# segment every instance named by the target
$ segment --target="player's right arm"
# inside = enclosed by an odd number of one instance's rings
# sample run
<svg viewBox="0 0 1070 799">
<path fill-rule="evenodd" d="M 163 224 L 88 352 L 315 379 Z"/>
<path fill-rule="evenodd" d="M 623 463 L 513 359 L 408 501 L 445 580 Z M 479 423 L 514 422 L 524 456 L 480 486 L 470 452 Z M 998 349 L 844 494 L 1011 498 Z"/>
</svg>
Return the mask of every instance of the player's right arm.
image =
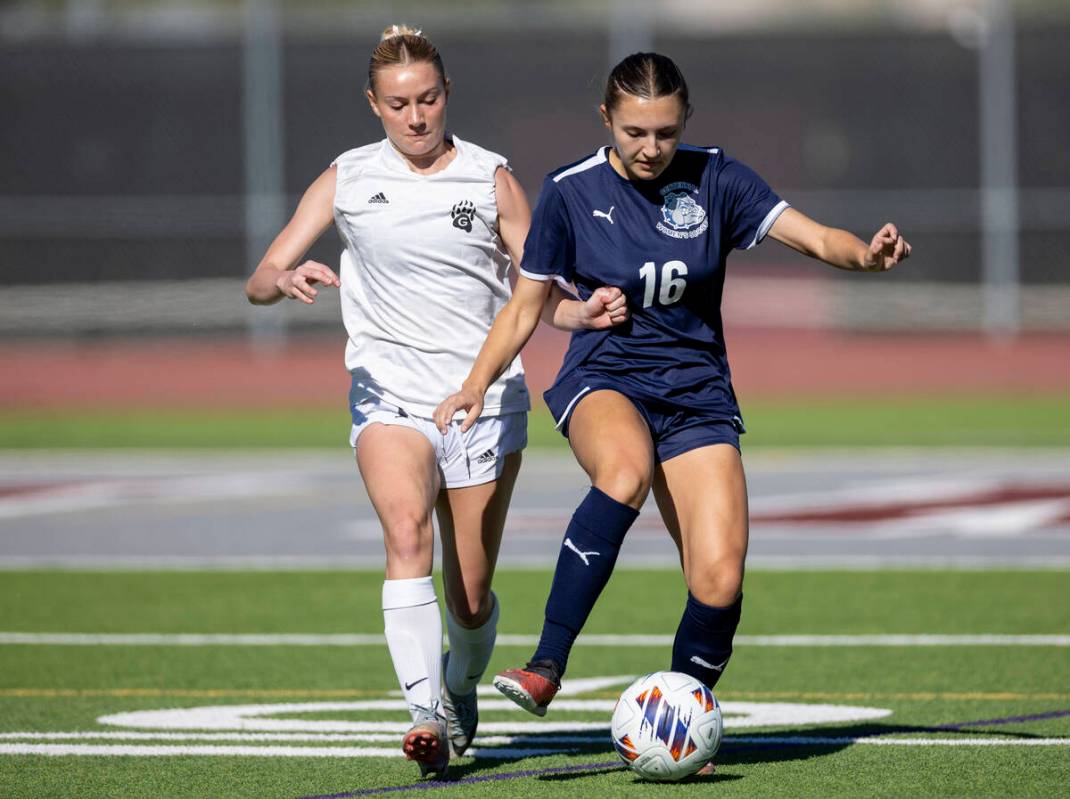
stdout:
<svg viewBox="0 0 1070 799">
<path fill-rule="evenodd" d="M 481 413 L 485 394 L 489 386 L 501 375 L 527 342 L 538 324 L 543 307 L 550 294 L 552 281 L 531 279 L 520 275 L 511 298 L 497 316 L 469 374 L 459 391 L 440 402 L 433 415 L 434 421 L 441 432 L 445 433 L 456 412 L 465 409 L 468 413 L 461 426 L 462 432 L 469 429 Z"/>
<path fill-rule="evenodd" d="M 541 313 L 541 320 L 560 330 L 601 329 L 619 324 L 628 318 L 627 301 L 620 289 L 613 287 L 598 288 L 587 301 L 581 301 L 558 285 L 555 281 L 551 281 L 551 287 Z M 516 177 L 506 167 L 500 167 L 495 174 L 495 189 L 499 214 L 498 219 L 500 236 L 514 264 L 520 264 L 523 259 L 523 248 L 531 225 L 531 211 L 526 195 Z"/>
<path fill-rule="evenodd" d="M 274 240 L 246 285 L 245 293 L 251 303 L 261 305 L 273 304 L 285 297 L 309 304 L 314 303 L 317 292 L 315 284 L 340 287 L 339 277 L 329 268 L 312 260 L 297 266 L 314 242 L 333 224 L 333 209 L 336 181 L 336 168 L 332 166 L 323 172 L 306 191 L 290 221 Z"/>
</svg>

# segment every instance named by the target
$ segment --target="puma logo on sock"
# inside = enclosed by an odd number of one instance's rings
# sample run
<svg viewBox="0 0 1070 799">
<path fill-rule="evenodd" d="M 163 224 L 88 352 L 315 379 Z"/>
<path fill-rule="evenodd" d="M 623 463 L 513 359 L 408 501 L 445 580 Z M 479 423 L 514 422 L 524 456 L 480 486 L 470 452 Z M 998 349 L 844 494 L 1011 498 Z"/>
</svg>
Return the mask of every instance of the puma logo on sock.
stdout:
<svg viewBox="0 0 1070 799">
<path fill-rule="evenodd" d="M 702 667 L 720 672 L 722 672 L 730 658 L 726 658 L 720 665 L 713 665 L 696 655 L 691 657 L 690 661 Z"/>
<path fill-rule="evenodd" d="M 574 545 L 569 538 L 566 537 L 564 541 L 564 546 L 576 553 L 586 566 L 590 565 L 588 558 L 588 556 L 599 555 L 602 553 L 595 551 L 583 552 Z"/>
</svg>

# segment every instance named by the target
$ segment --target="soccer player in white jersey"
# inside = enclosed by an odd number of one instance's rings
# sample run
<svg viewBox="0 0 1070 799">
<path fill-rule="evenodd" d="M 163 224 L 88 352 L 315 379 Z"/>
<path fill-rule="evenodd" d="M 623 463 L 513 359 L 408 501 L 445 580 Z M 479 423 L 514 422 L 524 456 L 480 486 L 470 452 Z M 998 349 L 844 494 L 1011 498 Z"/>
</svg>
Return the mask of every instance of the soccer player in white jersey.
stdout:
<svg viewBox="0 0 1070 799">
<path fill-rule="evenodd" d="M 573 282 L 584 298 L 606 283 L 621 287 L 630 302 L 631 319 L 620 327 L 575 332 L 555 384 L 544 397 L 593 485 L 573 516 L 562 541 L 539 644 L 528 665 L 498 674 L 493 684 L 527 710 L 542 716 L 559 688 L 573 642 L 611 574 L 623 539 L 651 490 L 679 553 L 688 593 L 672 652 L 671 669 L 690 674 L 712 688 L 727 666 L 741 609 L 744 562 L 748 540 L 747 496 L 739 447 L 742 419 L 731 382 L 720 311 L 726 257 L 734 249 L 749 249 L 767 237 L 838 268 L 881 273 L 910 255 L 910 247 L 893 224 L 884 224 L 867 244 L 847 231 L 824 226 L 788 206 L 757 174 L 716 147 L 695 147 L 680 143 L 690 109 L 686 82 L 671 59 L 655 53 L 637 53 L 623 60 L 610 74 L 601 111 L 613 144 L 550 174 L 543 187 L 525 246 L 519 281 L 460 391 L 442 401 L 435 418 L 444 426 L 462 409 L 475 419 L 490 386 L 529 338 L 554 281 Z"/>
<path fill-rule="evenodd" d="M 512 358 L 489 388 L 480 420 L 460 430 L 461 417 L 441 433 L 430 418 L 438 401 L 466 377 L 497 313 L 509 299 L 508 267 L 519 260 L 531 217 L 524 192 L 500 156 L 447 133 L 445 123 L 450 85 L 437 49 L 418 31 L 395 25 L 386 31 L 370 59 L 367 99 L 384 126 L 385 140 L 343 153 L 307 190 L 290 222 L 272 244 L 245 288 L 251 302 L 265 305 L 285 297 L 312 305 L 321 287 L 340 287 L 343 318 L 348 334 L 346 364 L 351 374 L 351 442 L 364 483 L 383 527 L 387 561 L 382 603 L 387 644 L 414 723 L 402 742 L 405 755 L 418 762 L 423 776 L 444 774 L 452 751 L 461 754 L 470 745 L 477 723 L 476 686 L 491 657 L 500 607 L 490 588 L 508 504 L 526 441 L 526 414 L 530 406 L 519 359 Z M 557 292 L 544 305 L 545 319 L 564 329 L 597 329 L 622 322 L 628 313 L 619 289 L 603 288 L 583 302 Z M 339 277 L 326 265 L 300 259 L 333 221 L 345 244 Z M 441 615 L 432 582 L 434 511 L 441 531 L 449 651 L 443 657 Z"/>
</svg>

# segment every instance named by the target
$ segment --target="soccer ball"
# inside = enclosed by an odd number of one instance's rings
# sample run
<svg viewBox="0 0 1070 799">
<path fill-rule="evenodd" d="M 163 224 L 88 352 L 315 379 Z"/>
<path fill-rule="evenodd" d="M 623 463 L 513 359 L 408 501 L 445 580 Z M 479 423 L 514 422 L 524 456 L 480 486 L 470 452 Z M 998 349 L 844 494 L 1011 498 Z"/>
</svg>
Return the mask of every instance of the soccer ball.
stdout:
<svg viewBox="0 0 1070 799">
<path fill-rule="evenodd" d="M 612 742 L 617 752 L 630 768 L 644 778 L 657 781 L 676 781 L 694 773 L 715 756 L 721 742 L 723 723 L 720 707 L 711 690 L 696 679 L 683 673 L 664 671 L 642 676 L 624 690 L 617 702 L 611 722 Z"/>
</svg>

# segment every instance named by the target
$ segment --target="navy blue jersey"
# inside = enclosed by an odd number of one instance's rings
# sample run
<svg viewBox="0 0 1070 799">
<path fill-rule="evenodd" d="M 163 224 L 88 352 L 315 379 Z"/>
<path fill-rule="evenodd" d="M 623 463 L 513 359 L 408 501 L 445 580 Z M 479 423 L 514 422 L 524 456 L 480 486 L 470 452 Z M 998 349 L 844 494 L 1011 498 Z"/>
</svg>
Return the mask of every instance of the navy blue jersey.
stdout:
<svg viewBox="0 0 1070 799">
<path fill-rule="evenodd" d="M 549 175 L 542 188 L 525 246 L 521 272 L 528 278 L 572 283 L 584 300 L 600 286 L 618 286 L 627 295 L 631 321 L 605 331 L 574 332 L 557 382 L 577 371 L 609 378 L 634 398 L 702 411 L 728 420 L 740 415 L 731 384 L 720 311 L 726 257 L 733 248 L 749 249 L 761 241 L 786 205 L 752 169 L 724 155 L 720 149 L 680 145 L 670 164 L 656 180 L 632 182 L 620 176 L 607 161 L 609 147 Z"/>
</svg>

